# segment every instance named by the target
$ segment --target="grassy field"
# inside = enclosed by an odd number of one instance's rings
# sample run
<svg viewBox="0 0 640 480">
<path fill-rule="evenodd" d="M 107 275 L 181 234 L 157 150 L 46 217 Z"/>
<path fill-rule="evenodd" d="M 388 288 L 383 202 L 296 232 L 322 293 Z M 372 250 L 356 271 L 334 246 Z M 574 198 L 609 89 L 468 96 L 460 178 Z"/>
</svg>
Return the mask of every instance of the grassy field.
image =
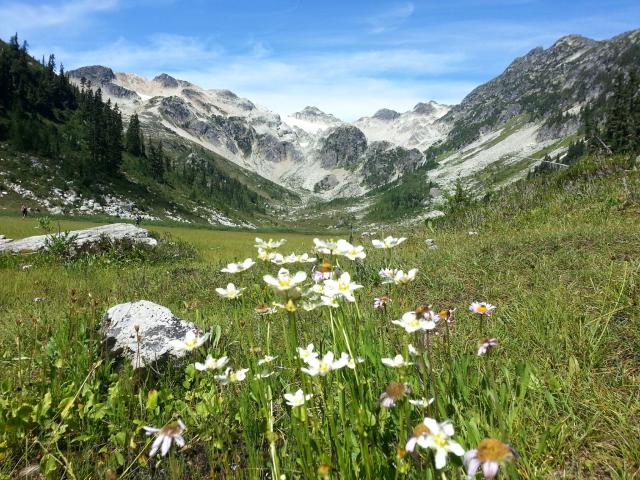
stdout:
<svg viewBox="0 0 640 480">
<path fill-rule="evenodd" d="M 260 261 L 248 271 L 233 275 L 219 272 L 225 263 L 256 255 L 252 233 L 154 226 L 150 229 L 188 242 L 196 248 L 196 256 L 156 259 L 90 258 L 64 263 L 45 255 L 0 258 L 1 387 L 0 410 L 0 478 L 13 478 L 30 466 L 39 465 L 39 475 L 51 478 L 396 478 L 425 479 L 465 478 L 461 458 L 450 452 L 445 469 L 435 469 L 433 449 L 405 450 L 415 426 L 426 417 L 453 422 L 456 440 L 467 450 L 477 447 L 482 438 L 496 438 L 513 446 L 520 460 L 505 463 L 498 474 L 504 478 L 638 478 L 640 474 L 640 315 L 638 305 L 640 289 L 640 176 L 631 162 L 616 159 L 606 162 L 583 162 L 564 171 L 512 186 L 492 200 L 430 225 L 388 234 L 408 236 L 408 240 L 392 250 L 375 250 L 369 238 L 353 238 L 368 254 L 363 261 L 323 255 L 364 287 L 355 291 L 356 302 L 341 301 L 340 307 L 278 312 L 268 316 L 255 315 L 256 304 L 286 301 L 262 280 L 262 275 L 277 273 L 278 266 Z M 157 370 L 137 371 L 104 358 L 98 332 L 101 317 L 111 305 L 140 299 L 157 302 L 215 334 L 211 340 L 180 362 L 172 362 Z M 313 343 L 317 352 L 346 352 L 365 361 L 317 377 L 303 373 L 294 348 Z M 441 319 L 429 334 L 409 334 L 391 321 L 424 304 L 456 309 L 452 323 Z M 184 448 L 172 447 L 167 457 L 148 457 L 152 437 L 144 436 L 143 425 L 163 426 L 180 418 L 186 425 Z M 215 372 L 198 372 L 192 365 L 209 354 L 216 358 L 226 354 L 233 369 L 250 368 L 246 380 L 224 385 L 214 379 Z M 35 221 L 0 216 L 0 232 L 12 238 L 38 233 Z M 382 285 L 377 272 L 384 267 L 419 270 L 415 280 L 404 285 Z M 312 252 L 312 235 L 282 234 L 289 241 L 279 252 Z M 480 317 L 467 310 L 472 301 L 486 301 L 498 306 L 491 317 Z M 247 289 L 238 300 L 226 300 L 214 291 L 230 282 Z M 313 396 L 302 406 L 290 407 L 283 396 L 300 388 Z M 498 346 L 482 357 L 475 353 L 485 337 L 497 338 Z M 400 354 L 413 365 L 392 369 L 380 361 Z M 386 390 L 398 397 L 394 408 L 382 408 L 378 397 Z M 374 296 L 387 295 L 393 300 L 384 311 L 372 309 Z M 429 407 L 414 406 L 407 399 L 436 399 Z M 267 354 L 278 357 L 264 367 L 256 363 Z M 403 397 L 392 382 L 411 386 Z M 310 264 L 296 264 L 289 269 L 310 272 Z M 83 222 L 63 223 L 63 229 L 83 227 Z M 268 378 L 257 378 L 266 369 L 276 372 Z M 418 356 L 409 355 L 409 343 L 418 348 Z M 427 248 L 426 238 L 433 239 L 438 249 Z"/>
</svg>

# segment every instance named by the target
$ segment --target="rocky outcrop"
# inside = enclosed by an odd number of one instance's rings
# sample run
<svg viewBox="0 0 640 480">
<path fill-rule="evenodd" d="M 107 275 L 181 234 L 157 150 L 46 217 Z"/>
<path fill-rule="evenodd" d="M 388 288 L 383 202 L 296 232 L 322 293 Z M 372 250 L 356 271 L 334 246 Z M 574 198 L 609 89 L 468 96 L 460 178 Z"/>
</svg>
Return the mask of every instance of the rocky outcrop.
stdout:
<svg viewBox="0 0 640 480">
<path fill-rule="evenodd" d="M 151 237 L 147 230 L 130 224 L 122 223 L 101 226 L 82 230 L 70 231 L 68 238 L 73 238 L 73 242 L 76 247 L 82 247 L 89 244 L 95 243 L 106 237 L 112 240 L 127 240 L 136 243 L 153 246 L 157 245 L 157 240 Z M 24 239 L 8 241 L 4 243 L 0 243 L 0 252 L 38 251 L 46 248 L 47 242 L 58 234 L 42 235 L 29 237 Z"/>
<path fill-rule="evenodd" d="M 179 88 L 179 82 L 173 77 L 165 73 L 162 73 L 154 78 L 153 81 L 157 83 L 161 86 L 165 88 Z"/>
<path fill-rule="evenodd" d="M 399 176 L 415 170 L 424 160 L 424 156 L 418 149 L 408 149 L 396 146 L 388 142 L 372 142 L 369 147 L 366 153 L 362 169 L 364 183 L 371 187 L 377 187 L 388 183 L 394 180 Z"/>
<path fill-rule="evenodd" d="M 513 61 L 501 75 L 475 89 L 468 95 L 444 117 L 443 121 L 452 125 L 449 140 L 453 148 L 472 142 L 482 131 L 492 131 L 500 127 L 516 115 L 527 114 L 531 117 L 544 120 L 579 107 L 595 97 L 608 88 L 618 72 L 626 70 L 640 63 L 640 29 L 603 41 L 597 41 L 577 35 L 564 36 L 547 49 L 539 47 Z M 573 130 L 557 128 L 558 135 Z M 548 136 L 552 132 L 548 129 L 543 136 Z"/>
<path fill-rule="evenodd" d="M 337 177 L 333 174 L 329 174 L 322 179 L 314 185 L 314 192 L 318 193 L 321 192 L 330 190 L 336 187 L 339 183 Z"/>
<path fill-rule="evenodd" d="M 423 115 L 432 115 L 437 112 L 437 103 L 433 102 L 420 102 L 414 106 L 413 111 L 415 113 Z"/>
<path fill-rule="evenodd" d="M 103 85 L 111 82 L 116 79 L 116 75 L 111 68 L 98 65 L 90 66 L 83 67 L 67 72 L 68 75 L 74 78 L 85 78 L 85 80 L 90 81 L 95 85 Z"/>
<path fill-rule="evenodd" d="M 373 115 L 373 119 L 374 118 L 385 121 L 390 121 L 400 117 L 400 113 L 390 109 L 384 108 L 379 110 Z"/>
<path fill-rule="evenodd" d="M 355 165 L 367 149 L 367 140 L 363 132 L 356 127 L 349 125 L 342 125 L 333 129 L 326 137 L 321 140 L 321 145 L 317 154 L 321 164 L 324 168 L 347 167 Z"/>
<path fill-rule="evenodd" d="M 88 82 L 90 82 L 93 89 L 101 88 L 106 95 L 117 98 L 123 98 L 131 100 L 141 100 L 141 98 L 136 92 L 114 83 L 117 77 L 111 68 L 98 65 L 83 67 L 67 72 L 68 77 L 79 81 L 83 78 Z"/>
<path fill-rule="evenodd" d="M 170 96 L 161 99 L 160 103 L 159 110 L 162 115 L 178 126 L 184 126 L 190 121 L 196 118 L 189 106 L 188 102 L 178 96 Z"/>
<path fill-rule="evenodd" d="M 291 117 L 302 120 L 314 123 L 324 123 L 330 125 L 337 125 L 343 122 L 332 114 L 328 114 L 322 111 L 318 108 L 313 106 L 306 106 L 302 111 L 298 112 L 292 114 Z"/>
<path fill-rule="evenodd" d="M 169 309 L 149 301 L 142 300 L 134 302 L 120 304 L 112 307 L 107 311 L 102 321 L 100 332 L 103 340 L 103 344 L 110 355 L 117 358 L 129 360 L 134 368 L 141 368 L 169 358 L 182 358 L 185 354 L 184 350 L 176 350 L 171 342 L 178 341 L 183 341 L 188 332 L 192 332 L 197 335 L 203 334 L 193 323 L 175 317 Z"/>
</svg>

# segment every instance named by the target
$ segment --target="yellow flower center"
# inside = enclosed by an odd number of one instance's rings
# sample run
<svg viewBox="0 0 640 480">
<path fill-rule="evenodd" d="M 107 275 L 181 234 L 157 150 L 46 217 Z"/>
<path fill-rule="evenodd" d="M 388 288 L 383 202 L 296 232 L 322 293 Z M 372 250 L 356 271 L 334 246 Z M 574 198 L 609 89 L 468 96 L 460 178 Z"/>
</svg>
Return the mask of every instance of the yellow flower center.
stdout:
<svg viewBox="0 0 640 480">
<path fill-rule="evenodd" d="M 289 312 L 294 312 L 296 311 L 296 307 L 294 303 L 290 298 L 285 306 L 285 309 Z"/>
<path fill-rule="evenodd" d="M 487 312 L 488 309 L 487 308 L 485 305 L 481 305 L 477 307 L 477 311 L 482 314 Z"/>
<path fill-rule="evenodd" d="M 439 433 L 432 436 L 434 442 L 438 447 L 443 448 L 448 444 L 448 438 L 447 436 L 440 433 Z"/>
<path fill-rule="evenodd" d="M 326 362 L 322 361 L 319 366 L 319 372 L 322 374 L 326 374 L 330 372 L 330 365 Z"/>
<path fill-rule="evenodd" d="M 499 440 L 490 438 L 481 441 L 477 450 L 477 458 L 482 462 L 491 461 L 500 462 L 510 460 L 514 458 L 513 452 L 510 447 Z"/>
</svg>

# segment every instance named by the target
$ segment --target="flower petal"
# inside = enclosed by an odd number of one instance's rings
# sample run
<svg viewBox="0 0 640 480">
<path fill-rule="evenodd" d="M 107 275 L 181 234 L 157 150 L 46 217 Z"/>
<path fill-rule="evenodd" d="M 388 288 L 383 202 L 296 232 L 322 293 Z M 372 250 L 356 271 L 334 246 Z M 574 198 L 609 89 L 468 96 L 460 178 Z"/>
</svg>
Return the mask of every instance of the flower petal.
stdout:
<svg viewBox="0 0 640 480">
<path fill-rule="evenodd" d="M 485 479 L 493 479 L 497 475 L 499 467 L 499 463 L 492 461 L 486 461 L 483 465 L 482 470 L 483 468 L 483 472 Z"/>
</svg>

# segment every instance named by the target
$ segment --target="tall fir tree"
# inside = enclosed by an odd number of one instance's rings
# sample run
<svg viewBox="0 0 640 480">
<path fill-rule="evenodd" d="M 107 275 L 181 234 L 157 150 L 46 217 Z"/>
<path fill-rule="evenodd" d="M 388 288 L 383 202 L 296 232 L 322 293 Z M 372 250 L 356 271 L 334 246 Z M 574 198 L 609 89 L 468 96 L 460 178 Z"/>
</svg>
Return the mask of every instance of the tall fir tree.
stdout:
<svg viewBox="0 0 640 480">
<path fill-rule="evenodd" d="M 134 156 L 141 157 L 145 155 L 144 144 L 144 139 L 139 120 L 138 115 L 134 113 L 130 118 L 129 124 L 127 130 L 125 137 L 125 146 L 127 151 Z"/>
</svg>

